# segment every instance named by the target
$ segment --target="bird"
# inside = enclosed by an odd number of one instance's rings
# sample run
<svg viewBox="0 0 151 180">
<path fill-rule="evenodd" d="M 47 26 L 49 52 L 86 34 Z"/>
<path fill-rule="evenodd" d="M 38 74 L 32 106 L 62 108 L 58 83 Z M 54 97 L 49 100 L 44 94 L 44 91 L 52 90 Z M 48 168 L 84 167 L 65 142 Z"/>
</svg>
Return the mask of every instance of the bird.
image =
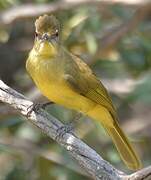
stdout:
<svg viewBox="0 0 151 180">
<path fill-rule="evenodd" d="M 50 101 L 63 106 L 67 108 L 75 110 L 89 117 L 93 120 L 98 121 L 104 128 L 112 140 L 119 153 L 121 158 L 125 164 L 129 169 L 136 170 L 141 168 L 141 162 L 139 158 L 128 139 L 119 125 L 117 112 L 114 106 L 110 96 L 107 90 L 104 86 L 100 80 L 93 72 L 90 68 L 80 57 L 75 55 L 67 50 L 64 46 L 60 37 L 61 30 L 59 21 L 54 15 L 50 15 L 44 14 L 36 19 L 35 24 L 35 38 L 33 47 L 28 56 L 26 63 L 26 67 L 27 71 L 34 82 L 43 95 L 49 99 Z"/>
</svg>

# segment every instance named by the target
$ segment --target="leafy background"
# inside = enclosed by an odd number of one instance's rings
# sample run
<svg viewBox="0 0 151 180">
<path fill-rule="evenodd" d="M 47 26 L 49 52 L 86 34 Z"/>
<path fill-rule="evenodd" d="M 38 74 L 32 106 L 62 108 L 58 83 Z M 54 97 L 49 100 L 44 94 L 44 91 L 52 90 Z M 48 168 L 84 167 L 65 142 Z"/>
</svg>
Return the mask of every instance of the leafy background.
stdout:
<svg viewBox="0 0 151 180">
<path fill-rule="evenodd" d="M 89 4 L 75 6 L 68 8 L 59 9 L 59 4 L 63 3 L 62 1 L 40 0 L 29 1 L 23 0 L 0 0 L 0 77 L 9 85 L 25 95 L 35 102 L 44 102 L 46 100 L 35 87 L 25 70 L 25 63 L 29 52 L 33 45 L 34 39 L 34 22 L 37 17 L 34 13 L 29 16 L 18 16 L 15 20 L 11 20 L 12 16 L 9 17 L 9 12 L 16 7 L 14 15 L 18 14 L 20 9 L 32 4 L 32 7 L 55 4 L 58 6 L 54 13 L 60 21 L 62 29 L 61 35 L 65 47 L 72 52 L 80 56 L 90 65 L 93 70 L 102 81 L 109 91 L 116 106 L 120 119 L 120 123 L 122 127 L 135 147 L 142 161 L 144 166 L 151 164 L 151 143 L 150 139 L 151 135 L 151 123 L 150 119 L 151 113 L 151 41 L 151 29 L 150 12 L 149 7 L 143 6 L 137 11 L 137 5 L 131 6 L 124 4 L 110 4 L 112 5 L 103 4 L 97 5 L 96 2 Z M 1 103 L 0 106 L 0 180 L 25 180 L 29 179 L 34 180 L 48 179 L 55 180 L 77 180 L 89 179 L 82 170 L 63 148 L 62 148 L 52 140 L 43 135 L 36 127 L 26 121 L 13 110 Z M 126 172 L 130 172 L 122 163 L 117 152 L 108 136 L 100 125 L 86 117 L 82 117 L 75 125 L 76 134 L 92 147 L 104 158 L 110 162 L 116 167 Z M 46 110 L 62 121 L 65 122 L 71 121 L 75 116 L 75 112 L 57 105 L 52 105 Z M 8 19 L 2 18 L 7 15 Z"/>
</svg>

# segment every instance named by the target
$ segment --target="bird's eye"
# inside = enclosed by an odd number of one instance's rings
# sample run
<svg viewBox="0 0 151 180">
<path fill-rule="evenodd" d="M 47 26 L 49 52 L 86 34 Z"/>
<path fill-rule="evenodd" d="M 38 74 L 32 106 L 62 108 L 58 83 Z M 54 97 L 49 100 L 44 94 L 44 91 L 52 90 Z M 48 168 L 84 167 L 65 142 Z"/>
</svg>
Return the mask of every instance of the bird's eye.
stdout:
<svg viewBox="0 0 151 180">
<path fill-rule="evenodd" d="M 38 33 L 36 31 L 35 33 L 35 37 L 38 37 Z"/>
<path fill-rule="evenodd" d="M 58 29 L 51 35 L 51 39 L 56 39 L 54 40 L 58 39 L 59 33 Z"/>
<path fill-rule="evenodd" d="M 58 29 L 55 31 L 55 35 L 57 38 L 59 34 Z"/>
</svg>

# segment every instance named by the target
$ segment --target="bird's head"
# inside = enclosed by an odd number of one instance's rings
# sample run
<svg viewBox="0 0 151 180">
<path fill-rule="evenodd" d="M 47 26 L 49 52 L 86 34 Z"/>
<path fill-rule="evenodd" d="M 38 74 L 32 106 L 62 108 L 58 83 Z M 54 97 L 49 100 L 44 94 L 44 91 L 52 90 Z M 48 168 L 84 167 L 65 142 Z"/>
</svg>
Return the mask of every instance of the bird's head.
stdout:
<svg viewBox="0 0 151 180">
<path fill-rule="evenodd" d="M 49 16 L 45 14 L 45 15 L 39 17 L 35 22 L 35 27 L 36 29 L 35 34 L 36 38 L 42 41 L 47 41 L 51 43 L 53 43 L 58 42 L 59 38 L 60 29 L 59 22 L 56 18 L 55 16 L 51 15 Z"/>
<path fill-rule="evenodd" d="M 60 40 L 59 41 L 60 27 L 59 22 L 56 18 L 55 16 L 51 15 L 50 16 L 45 14 L 45 15 L 39 17 L 35 22 L 35 39 L 36 43 L 35 43 L 38 50 L 43 52 L 44 51 L 49 51 L 50 53 L 50 47 L 53 50 L 54 47 L 55 49 L 58 45 Z"/>
</svg>

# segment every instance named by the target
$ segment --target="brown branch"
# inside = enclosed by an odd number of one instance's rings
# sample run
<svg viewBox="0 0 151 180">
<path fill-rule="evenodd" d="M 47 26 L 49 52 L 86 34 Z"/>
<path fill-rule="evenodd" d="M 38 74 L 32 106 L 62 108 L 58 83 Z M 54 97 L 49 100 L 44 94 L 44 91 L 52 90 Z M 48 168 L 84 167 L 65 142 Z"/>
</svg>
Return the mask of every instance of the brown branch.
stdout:
<svg viewBox="0 0 151 180">
<path fill-rule="evenodd" d="M 39 4 L 41 5 L 33 4 L 26 4 L 14 7 L 11 7 L 10 9 L 3 11 L 5 12 L 0 13 L 0 25 L 6 25 L 11 23 L 15 21 L 15 20 L 27 18 L 36 17 L 42 14 L 47 13 L 53 13 L 59 10 L 67 10 L 73 8 L 75 8 L 79 6 L 83 6 L 87 5 L 92 6 L 99 6 L 101 7 L 105 5 L 112 5 L 119 4 L 129 6 L 133 6 L 137 7 L 146 5 L 150 6 L 151 3 L 150 0 L 108 0 L 66 0 L 62 0 L 57 2 L 48 4 Z"/>
</svg>

